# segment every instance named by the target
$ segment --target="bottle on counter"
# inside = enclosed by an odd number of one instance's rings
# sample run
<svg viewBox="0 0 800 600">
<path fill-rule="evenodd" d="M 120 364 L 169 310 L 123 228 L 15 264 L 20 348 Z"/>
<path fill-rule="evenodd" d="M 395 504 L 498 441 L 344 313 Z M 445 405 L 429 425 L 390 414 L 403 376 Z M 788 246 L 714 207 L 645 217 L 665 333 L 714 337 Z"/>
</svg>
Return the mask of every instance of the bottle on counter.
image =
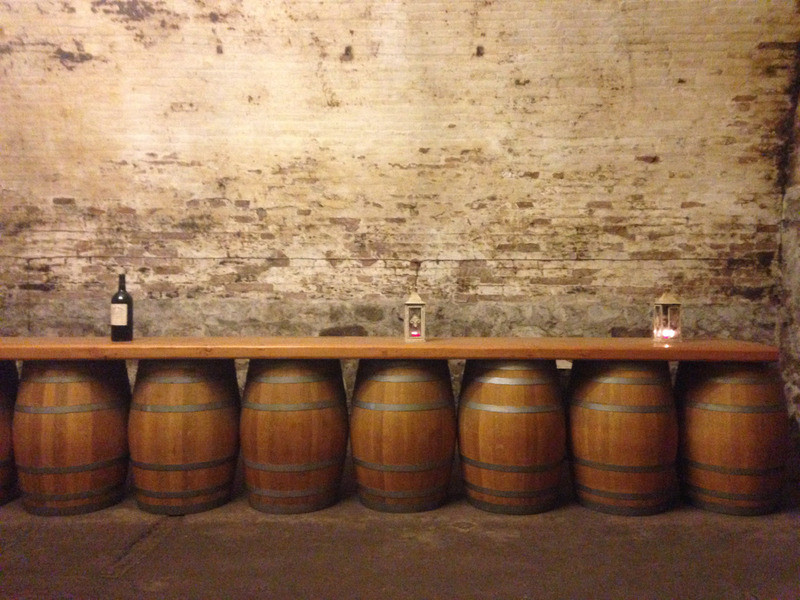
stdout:
<svg viewBox="0 0 800 600">
<path fill-rule="evenodd" d="M 116 293 L 112 296 L 110 310 L 111 341 L 131 341 L 133 338 L 133 300 L 130 294 L 126 291 L 125 274 L 119 274 L 119 287 Z"/>
</svg>

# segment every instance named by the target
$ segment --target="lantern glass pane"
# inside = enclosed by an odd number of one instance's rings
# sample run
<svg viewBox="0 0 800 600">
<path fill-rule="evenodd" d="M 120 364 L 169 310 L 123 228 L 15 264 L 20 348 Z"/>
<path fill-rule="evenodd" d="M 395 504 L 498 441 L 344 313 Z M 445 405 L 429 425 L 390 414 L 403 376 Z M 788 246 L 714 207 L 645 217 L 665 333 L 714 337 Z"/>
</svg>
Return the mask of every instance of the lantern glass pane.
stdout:
<svg viewBox="0 0 800 600">
<path fill-rule="evenodd" d="M 422 333 L 422 321 L 421 310 L 418 306 L 409 308 L 408 323 L 408 328 L 409 336 L 414 337 L 421 337 Z"/>
<path fill-rule="evenodd" d="M 654 307 L 653 316 L 653 335 L 654 339 L 661 339 L 661 332 L 663 329 L 663 313 L 661 305 L 656 304 Z"/>
<path fill-rule="evenodd" d="M 668 307 L 668 328 L 672 333 L 672 339 L 679 339 L 681 332 L 681 312 L 680 305 L 673 305 Z"/>
<path fill-rule="evenodd" d="M 653 314 L 653 337 L 655 340 L 666 341 L 679 339 L 681 335 L 681 304 L 655 304 Z"/>
</svg>

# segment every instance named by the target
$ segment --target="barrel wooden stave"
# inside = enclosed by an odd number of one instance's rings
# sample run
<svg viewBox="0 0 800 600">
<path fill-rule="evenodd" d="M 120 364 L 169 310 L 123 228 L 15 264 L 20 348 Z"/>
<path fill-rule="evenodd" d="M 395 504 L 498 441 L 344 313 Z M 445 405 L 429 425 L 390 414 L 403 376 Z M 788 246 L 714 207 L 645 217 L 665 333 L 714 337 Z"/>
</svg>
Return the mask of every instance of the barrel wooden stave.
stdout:
<svg viewBox="0 0 800 600">
<path fill-rule="evenodd" d="M 410 361 L 370 360 L 359 363 L 351 420 L 351 441 L 359 498 L 366 507 L 385 512 L 416 512 L 434 509 L 445 502 L 451 474 L 456 435 L 456 417 L 447 361 Z"/>
<path fill-rule="evenodd" d="M 309 512 L 330 506 L 337 501 L 347 447 L 348 421 L 345 395 L 340 364 L 338 360 L 250 360 L 241 418 L 241 448 L 249 502 L 252 507 L 263 512 L 284 514 Z"/>
<path fill-rule="evenodd" d="M 142 510 L 157 514 L 179 515 L 197 513 L 222 505 L 230 500 L 235 472 L 238 446 L 238 390 L 233 360 L 216 359 L 212 360 L 145 360 L 140 362 L 131 409 L 129 427 L 132 472 L 137 504 Z"/>
<path fill-rule="evenodd" d="M 647 515 L 664 511 L 674 503 L 678 491 L 676 465 L 678 436 L 676 416 L 667 363 L 614 361 L 578 363 L 576 374 L 577 380 L 571 383 L 570 413 L 569 424 L 573 479 L 578 500 L 585 506 L 603 512 L 626 515 Z"/>
<path fill-rule="evenodd" d="M 477 361 L 467 366 L 459 407 L 459 442 L 462 472 L 468 501 L 479 508 L 492 512 L 511 514 L 530 514 L 547 510 L 557 505 L 565 451 L 566 426 L 555 361 Z"/>
<path fill-rule="evenodd" d="M 66 515 L 87 513 L 113 505 L 123 499 L 127 470 L 128 449 L 127 440 L 127 420 L 130 387 L 124 361 L 26 361 L 23 366 L 13 424 L 14 453 L 23 505 L 28 512 L 40 515 Z"/>
<path fill-rule="evenodd" d="M 710 511 L 739 515 L 760 515 L 774 511 L 780 504 L 785 478 L 785 468 L 789 445 L 788 417 L 779 373 L 771 366 L 758 363 L 692 363 L 679 365 L 677 378 L 681 383 L 680 413 L 681 431 L 680 443 L 681 475 L 685 496 L 694 504 Z"/>
<path fill-rule="evenodd" d="M 3 360 L 0 364 L 0 506 L 16 496 L 16 475 L 13 456 L 12 429 L 13 412 L 18 388 L 18 373 L 14 362 Z"/>
</svg>

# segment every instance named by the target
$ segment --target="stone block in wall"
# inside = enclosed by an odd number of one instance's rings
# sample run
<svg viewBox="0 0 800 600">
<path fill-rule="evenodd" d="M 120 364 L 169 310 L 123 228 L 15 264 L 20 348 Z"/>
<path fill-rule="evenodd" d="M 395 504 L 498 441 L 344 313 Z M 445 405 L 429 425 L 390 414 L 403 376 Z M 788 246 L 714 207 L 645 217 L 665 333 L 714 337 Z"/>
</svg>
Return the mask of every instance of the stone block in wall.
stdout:
<svg viewBox="0 0 800 600">
<path fill-rule="evenodd" d="M 784 218 L 783 221 L 785 225 L 797 224 L 800 220 L 800 185 L 794 185 L 786 190 L 783 198 L 784 202 L 783 211 Z"/>
</svg>

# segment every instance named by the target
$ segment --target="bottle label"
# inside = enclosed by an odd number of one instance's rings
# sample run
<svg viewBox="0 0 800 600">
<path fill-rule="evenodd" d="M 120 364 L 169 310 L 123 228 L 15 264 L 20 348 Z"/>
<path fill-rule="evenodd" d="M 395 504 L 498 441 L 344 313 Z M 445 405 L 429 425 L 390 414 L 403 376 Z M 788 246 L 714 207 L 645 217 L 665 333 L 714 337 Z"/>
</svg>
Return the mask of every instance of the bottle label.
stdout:
<svg viewBox="0 0 800 600">
<path fill-rule="evenodd" d="M 110 321 L 111 326 L 128 326 L 127 311 L 127 305 L 123 304 L 111 304 Z"/>
</svg>

